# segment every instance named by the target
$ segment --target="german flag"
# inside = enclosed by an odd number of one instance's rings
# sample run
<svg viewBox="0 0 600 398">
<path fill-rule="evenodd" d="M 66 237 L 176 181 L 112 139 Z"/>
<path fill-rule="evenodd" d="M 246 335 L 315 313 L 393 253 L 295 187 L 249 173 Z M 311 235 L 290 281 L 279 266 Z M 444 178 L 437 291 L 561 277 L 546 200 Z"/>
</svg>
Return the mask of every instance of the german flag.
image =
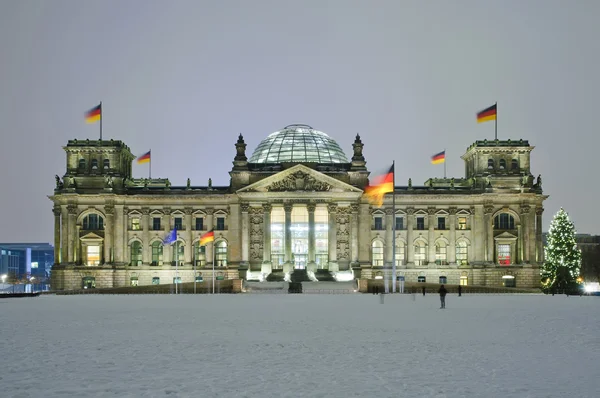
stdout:
<svg viewBox="0 0 600 398">
<path fill-rule="evenodd" d="M 201 246 L 205 246 L 207 243 L 215 241 L 214 240 L 214 230 L 212 230 L 204 234 L 200 237 L 199 245 Z"/>
<path fill-rule="evenodd" d="M 486 121 L 496 120 L 497 116 L 497 104 L 495 104 L 477 113 L 477 122 L 479 123 L 488 122 Z"/>
<path fill-rule="evenodd" d="M 140 164 L 146 163 L 150 162 L 151 158 L 151 151 L 148 151 L 148 152 L 142 155 L 137 158 L 137 163 Z"/>
<path fill-rule="evenodd" d="M 365 189 L 365 194 L 371 203 L 380 208 L 383 204 L 383 198 L 386 193 L 394 192 L 394 166 L 392 165 L 387 173 L 376 177 L 373 180 L 373 184 L 369 184 Z"/>
<path fill-rule="evenodd" d="M 94 123 L 101 120 L 101 115 L 102 111 L 101 108 L 102 108 L 101 104 L 99 104 L 85 113 L 85 118 L 87 123 Z"/>
<path fill-rule="evenodd" d="M 434 164 L 440 164 L 445 162 L 445 151 L 443 151 L 441 152 L 436 154 L 431 157 L 431 163 Z"/>
</svg>

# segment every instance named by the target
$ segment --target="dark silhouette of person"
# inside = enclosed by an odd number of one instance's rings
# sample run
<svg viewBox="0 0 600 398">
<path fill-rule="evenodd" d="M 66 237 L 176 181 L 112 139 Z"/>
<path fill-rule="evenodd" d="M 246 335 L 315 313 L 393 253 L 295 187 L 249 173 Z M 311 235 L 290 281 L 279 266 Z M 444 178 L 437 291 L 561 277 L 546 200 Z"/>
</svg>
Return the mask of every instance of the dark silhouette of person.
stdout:
<svg viewBox="0 0 600 398">
<path fill-rule="evenodd" d="M 422 293 L 424 297 L 426 293 L 426 288 L 424 285 L 422 288 Z"/>
<path fill-rule="evenodd" d="M 460 297 L 462 293 L 462 287 L 460 284 L 458 287 L 458 296 Z"/>
<path fill-rule="evenodd" d="M 438 291 L 440 295 L 441 307 L 439 308 L 444 309 L 445 309 L 445 299 L 447 292 L 446 287 L 445 289 L 444 285 L 441 285 L 439 290 Z"/>
</svg>

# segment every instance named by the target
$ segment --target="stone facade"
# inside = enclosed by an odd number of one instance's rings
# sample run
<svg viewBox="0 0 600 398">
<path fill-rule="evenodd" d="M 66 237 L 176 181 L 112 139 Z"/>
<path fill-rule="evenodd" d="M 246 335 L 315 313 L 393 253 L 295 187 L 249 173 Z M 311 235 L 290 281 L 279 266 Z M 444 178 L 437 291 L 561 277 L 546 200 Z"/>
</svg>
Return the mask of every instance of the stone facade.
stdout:
<svg viewBox="0 0 600 398">
<path fill-rule="evenodd" d="M 476 141 L 464 153 L 465 177 L 429 179 L 422 185 L 396 185 L 393 204 L 392 194 L 387 194 L 382 207 L 374 207 L 363 193 L 369 177 L 360 136 L 355 137 L 353 158 L 346 163 L 293 162 L 253 163 L 245 158 L 246 145 L 241 134 L 237 142 L 229 186 L 195 186 L 188 180 L 186 186 L 175 187 L 166 179 L 136 179 L 131 176 L 132 153 L 122 141 L 69 141 L 66 147 L 67 169 L 62 178 L 57 175 L 53 201 L 55 251 L 52 284 L 54 289 L 78 289 L 84 287 L 110 287 L 172 283 L 176 275 L 184 282 L 193 282 L 195 277 L 212 278 L 213 274 L 220 279 L 264 278 L 279 272 L 288 274 L 296 268 L 304 268 L 311 272 L 326 271 L 334 275 L 350 274 L 361 279 L 391 278 L 392 268 L 407 281 L 496 286 L 538 287 L 539 267 L 543 260 L 542 231 L 543 194 L 540 177 L 534 178 L 530 170 L 530 154 L 533 148 L 527 141 Z M 198 244 L 201 236 L 213 229 L 215 240 L 202 247 Z M 171 246 L 162 243 L 172 229 L 177 229 L 177 242 Z M 305 135 L 315 130 L 305 128 Z"/>
</svg>

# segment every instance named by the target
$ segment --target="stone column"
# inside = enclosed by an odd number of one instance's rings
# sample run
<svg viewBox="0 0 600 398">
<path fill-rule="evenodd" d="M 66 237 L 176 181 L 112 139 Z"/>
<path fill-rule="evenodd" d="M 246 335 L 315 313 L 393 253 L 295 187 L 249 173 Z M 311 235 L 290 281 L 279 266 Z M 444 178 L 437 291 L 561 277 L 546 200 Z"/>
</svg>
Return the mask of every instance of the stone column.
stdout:
<svg viewBox="0 0 600 398">
<path fill-rule="evenodd" d="M 435 235 L 434 231 L 435 225 L 435 221 L 436 208 L 428 208 L 428 261 L 429 265 L 435 265 L 436 256 Z"/>
<path fill-rule="evenodd" d="M 54 219 L 54 264 L 60 264 L 61 237 L 61 230 L 60 219 L 61 211 L 60 206 L 55 205 L 53 209 Z"/>
<path fill-rule="evenodd" d="M 131 253 L 129 245 L 129 210 L 127 207 L 123 206 L 120 212 L 122 215 L 122 223 L 121 221 L 122 235 L 116 241 L 120 245 L 122 245 L 122 249 L 123 263 L 125 265 L 129 264 L 131 259 Z M 142 247 L 142 253 L 145 248 L 146 247 Z"/>
<path fill-rule="evenodd" d="M 284 264 L 291 264 L 292 260 L 292 249 L 291 226 L 291 214 L 293 205 L 289 203 L 285 203 L 284 206 L 285 216 L 284 239 Z"/>
<path fill-rule="evenodd" d="M 240 265 L 245 267 L 249 267 L 249 236 L 250 232 L 249 217 L 249 203 L 241 203 L 240 206 L 242 218 L 241 219 L 241 242 L 242 250 L 241 254 L 242 260 Z"/>
<path fill-rule="evenodd" d="M 205 263 L 207 267 L 212 267 L 213 261 L 214 240 L 206 244 L 205 249 L 206 262 Z M 214 229 L 214 208 L 207 208 L 206 211 L 207 231 Z"/>
<path fill-rule="evenodd" d="M 68 207 L 68 245 L 67 260 L 69 264 L 73 265 L 75 259 L 74 254 L 75 245 L 78 240 L 77 232 L 76 227 L 77 205 L 71 203 Z"/>
<path fill-rule="evenodd" d="M 68 246 L 69 242 L 68 237 L 68 207 L 64 205 L 61 208 L 61 244 L 60 248 L 61 252 L 61 258 L 60 260 L 63 265 L 68 263 Z"/>
<path fill-rule="evenodd" d="M 311 268 L 312 271 L 316 270 L 315 243 L 315 216 L 316 204 L 312 203 L 307 204 L 308 218 L 308 267 L 306 268 Z"/>
<path fill-rule="evenodd" d="M 192 237 L 192 211 L 193 211 L 191 207 L 187 207 L 184 209 L 185 217 L 185 237 L 186 243 L 184 247 L 184 266 L 192 266 L 192 252 L 193 248 L 192 243 L 193 238 Z"/>
<path fill-rule="evenodd" d="M 407 264 L 414 265 L 414 240 L 413 236 L 414 214 L 414 208 L 407 208 L 406 210 L 407 218 L 406 216 L 407 221 L 406 225 L 407 231 Z"/>
<path fill-rule="evenodd" d="M 151 263 L 151 248 L 149 240 L 150 236 L 149 231 L 149 221 L 150 215 L 149 217 L 150 211 L 148 207 L 144 207 L 140 210 L 142 211 L 142 216 L 141 220 L 142 226 L 142 243 L 143 247 L 142 254 L 142 261 L 143 265 L 147 265 Z"/>
<path fill-rule="evenodd" d="M 544 260 L 544 256 L 542 236 L 542 216 L 544 211 L 543 207 L 536 207 L 536 226 L 535 235 L 536 257 L 536 261 L 541 264 Z"/>
<path fill-rule="evenodd" d="M 268 275 L 272 272 L 271 249 L 271 214 L 272 206 L 269 204 L 264 204 L 263 207 L 263 261 L 261 267 L 261 273 Z"/>
<path fill-rule="evenodd" d="M 115 263 L 121 265 L 125 263 L 129 263 L 129 257 L 126 256 L 127 250 L 127 245 L 122 244 L 127 240 L 128 232 L 127 218 L 124 214 L 123 209 L 123 205 L 115 205 L 114 241 L 113 255 L 113 259 Z"/>
<path fill-rule="evenodd" d="M 359 223 L 359 214 L 358 216 L 359 208 L 359 204 L 351 204 L 351 218 L 352 222 L 351 227 L 351 267 L 359 266 L 359 241 L 358 237 Z"/>
<path fill-rule="evenodd" d="M 521 225 L 521 233 L 518 238 L 521 245 L 522 245 L 523 259 L 522 261 L 526 263 L 531 263 L 530 252 L 530 232 L 529 228 L 530 220 L 529 214 L 530 210 L 530 206 L 524 205 L 520 207 Z"/>
<path fill-rule="evenodd" d="M 336 226 L 337 204 L 331 203 L 328 207 L 329 216 L 328 217 L 328 245 L 329 261 L 328 268 L 330 272 L 335 272 L 339 271 L 339 267 L 337 261 L 337 231 Z"/>
<path fill-rule="evenodd" d="M 451 207 L 449 210 L 449 222 L 450 226 L 449 233 L 449 246 L 447 249 L 447 260 L 449 264 L 456 264 L 456 218 L 457 208 Z"/>
<path fill-rule="evenodd" d="M 386 227 L 385 238 L 386 242 L 385 247 L 385 256 L 384 261 L 385 267 L 391 268 L 393 263 L 393 222 L 394 212 L 393 208 L 386 208 L 385 211 L 386 215 L 385 226 Z"/>
<path fill-rule="evenodd" d="M 104 264 L 108 264 L 113 262 L 113 256 L 112 258 L 113 250 L 113 239 L 114 235 L 113 232 L 115 228 L 114 223 L 114 205 L 105 205 L 104 207 L 106 218 L 104 227 L 105 231 L 104 244 Z"/>
<path fill-rule="evenodd" d="M 485 249 L 485 261 L 489 263 L 495 263 L 494 254 L 494 246 L 493 225 L 492 214 L 495 208 L 491 205 L 485 205 L 484 209 L 484 213 Z"/>
</svg>

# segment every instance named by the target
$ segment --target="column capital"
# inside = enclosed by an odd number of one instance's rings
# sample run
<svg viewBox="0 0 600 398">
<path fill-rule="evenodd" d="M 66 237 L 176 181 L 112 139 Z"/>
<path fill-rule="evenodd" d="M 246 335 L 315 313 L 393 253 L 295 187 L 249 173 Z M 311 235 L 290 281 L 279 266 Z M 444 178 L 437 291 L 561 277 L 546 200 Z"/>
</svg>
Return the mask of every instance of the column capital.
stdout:
<svg viewBox="0 0 600 398">
<path fill-rule="evenodd" d="M 292 203 L 284 203 L 284 211 L 287 213 L 292 211 L 293 205 Z"/>
<path fill-rule="evenodd" d="M 263 211 L 266 213 L 270 213 L 272 209 L 272 205 L 269 203 L 267 203 L 262 205 Z"/>
<path fill-rule="evenodd" d="M 350 209 L 351 207 L 351 212 L 354 213 L 358 213 L 359 209 L 359 204 L 353 203 L 355 204 L 351 204 Z"/>
<path fill-rule="evenodd" d="M 193 211 L 194 210 L 190 207 L 185 207 L 184 210 L 184 214 L 187 215 L 191 215 Z"/>
<path fill-rule="evenodd" d="M 52 210 L 54 215 L 56 216 L 60 216 L 61 214 L 61 210 L 60 206 L 56 205 L 55 205 Z"/>
<path fill-rule="evenodd" d="M 240 208 L 242 213 L 248 213 L 250 206 L 248 202 L 243 202 L 241 203 L 240 204 Z"/>
<path fill-rule="evenodd" d="M 142 213 L 142 215 L 149 215 L 150 213 L 150 209 L 147 207 L 142 207 L 141 211 Z M 128 212 L 128 209 L 126 208 L 124 208 L 124 215 L 127 210 Z"/>
<path fill-rule="evenodd" d="M 115 211 L 115 209 L 113 205 L 105 205 L 104 208 L 105 214 L 108 216 L 113 216 Z"/>
<path fill-rule="evenodd" d="M 412 207 L 408 207 L 406 210 L 407 215 L 413 215 L 415 213 L 415 209 Z"/>
<path fill-rule="evenodd" d="M 314 213 L 316 209 L 316 204 L 314 203 L 308 203 L 306 206 L 307 209 L 309 213 Z"/>
<path fill-rule="evenodd" d="M 386 208 L 385 210 L 385 214 L 389 216 L 390 216 L 394 214 L 394 209 L 392 208 Z"/>
<path fill-rule="evenodd" d="M 169 216 L 171 213 L 171 208 L 169 207 L 164 207 L 163 210 L 164 215 Z"/>
<path fill-rule="evenodd" d="M 210 216 L 214 214 L 214 209 L 212 208 L 206 208 L 205 211 L 206 215 Z"/>
<path fill-rule="evenodd" d="M 493 213 L 494 211 L 494 206 L 492 205 L 487 205 L 487 203 L 484 207 L 484 213 L 485 215 L 489 215 Z"/>
<path fill-rule="evenodd" d="M 540 216 L 543 215 L 544 209 L 543 207 L 536 207 L 535 212 L 536 210 L 536 215 Z"/>
<path fill-rule="evenodd" d="M 531 209 L 529 205 L 522 205 L 520 208 L 521 215 L 522 214 L 527 214 L 529 213 Z"/>
<path fill-rule="evenodd" d="M 457 211 L 457 208 L 455 207 L 451 207 L 448 209 L 449 215 L 456 215 Z"/>
<path fill-rule="evenodd" d="M 429 207 L 427 210 L 428 214 L 431 216 L 435 215 L 437 211 L 437 209 L 432 207 Z"/>
<path fill-rule="evenodd" d="M 70 204 L 67 206 L 68 214 L 71 215 L 76 215 L 77 213 L 77 205 L 75 204 Z"/>
<path fill-rule="evenodd" d="M 335 203 L 332 203 L 328 204 L 328 210 L 330 213 L 334 213 L 337 212 L 338 205 Z"/>
</svg>

